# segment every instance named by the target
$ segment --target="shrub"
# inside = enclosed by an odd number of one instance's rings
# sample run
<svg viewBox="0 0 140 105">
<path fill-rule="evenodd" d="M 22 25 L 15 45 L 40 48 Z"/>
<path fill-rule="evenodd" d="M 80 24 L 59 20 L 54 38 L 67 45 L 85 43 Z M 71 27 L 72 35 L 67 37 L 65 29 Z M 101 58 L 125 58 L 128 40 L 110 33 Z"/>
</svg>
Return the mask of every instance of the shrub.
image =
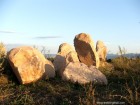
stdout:
<svg viewBox="0 0 140 105">
<path fill-rule="evenodd" d="M 1 41 L 0 46 L 0 74 L 3 73 L 4 69 L 5 62 L 6 56 L 6 50 L 5 46 Z"/>
<path fill-rule="evenodd" d="M 5 46 L 1 41 L 0 46 L 0 58 L 4 58 L 6 55 L 6 50 Z"/>
</svg>

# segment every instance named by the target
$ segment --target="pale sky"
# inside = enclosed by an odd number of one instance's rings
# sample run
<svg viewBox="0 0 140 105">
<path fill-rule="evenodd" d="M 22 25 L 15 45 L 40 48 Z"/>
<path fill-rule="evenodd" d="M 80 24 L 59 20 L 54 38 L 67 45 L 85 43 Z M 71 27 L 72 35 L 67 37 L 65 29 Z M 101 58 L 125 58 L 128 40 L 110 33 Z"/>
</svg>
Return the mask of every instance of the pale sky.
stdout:
<svg viewBox="0 0 140 105">
<path fill-rule="evenodd" d="M 105 43 L 108 48 L 109 53 L 118 53 L 118 46 L 125 47 L 128 53 L 140 53 L 140 0 L 0 0 L 0 41 L 6 44 L 20 44 L 31 45 L 44 46 L 51 51 L 49 53 L 57 53 L 58 48 L 60 44 L 66 42 L 73 45 L 73 40 L 76 35 L 82 32 L 90 34 L 95 44 L 96 44 L 97 40 L 101 40 Z"/>
</svg>

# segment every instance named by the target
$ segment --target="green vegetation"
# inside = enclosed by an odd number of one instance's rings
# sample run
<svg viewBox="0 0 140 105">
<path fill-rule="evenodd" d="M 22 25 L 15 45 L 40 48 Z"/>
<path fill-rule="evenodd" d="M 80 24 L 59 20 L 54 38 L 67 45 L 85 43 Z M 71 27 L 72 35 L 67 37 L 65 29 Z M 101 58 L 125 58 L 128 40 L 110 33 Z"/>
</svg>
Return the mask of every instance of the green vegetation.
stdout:
<svg viewBox="0 0 140 105">
<path fill-rule="evenodd" d="M 1 42 L 0 47 L 0 74 L 0 104 L 3 105 L 56 105 L 103 105 L 106 101 L 106 105 L 112 105 L 113 103 L 117 105 L 140 105 L 140 76 L 139 78 L 140 72 L 140 58 L 130 59 L 127 58 L 123 56 L 124 53 L 120 47 L 120 52 L 121 56 L 112 60 L 110 64 L 111 66 L 106 65 L 103 67 L 98 68 L 105 74 L 108 80 L 108 85 L 95 85 L 92 83 L 85 85 L 74 84 L 69 82 L 63 81 L 58 77 L 56 77 L 53 79 L 41 80 L 35 83 L 30 84 L 26 85 L 20 85 L 17 80 L 12 71 L 8 63 L 5 54 L 6 56 L 6 51 L 1 49 L 5 48 L 3 44 Z M 50 60 L 53 61 L 52 57 Z"/>
</svg>

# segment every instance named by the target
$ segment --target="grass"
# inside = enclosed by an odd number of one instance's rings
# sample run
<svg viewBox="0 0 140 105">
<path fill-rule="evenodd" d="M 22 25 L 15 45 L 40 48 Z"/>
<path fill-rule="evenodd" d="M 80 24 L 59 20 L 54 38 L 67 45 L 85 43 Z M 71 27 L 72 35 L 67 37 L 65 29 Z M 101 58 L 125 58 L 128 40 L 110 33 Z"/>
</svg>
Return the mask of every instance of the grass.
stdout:
<svg viewBox="0 0 140 105">
<path fill-rule="evenodd" d="M 41 80 L 35 83 L 27 85 L 18 85 L 12 82 L 8 84 L 4 84 L 0 85 L 0 104 L 5 104 L 9 103 L 10 105 L 21 104 L 28 104 L 45 105 L 61 105 L 78 104 L 78 101 L 75 101 L 75 99 L 78 100 L 79 96 L 78 98 L 79 94 L 80 94 L 78 89 L 75 88 L 81 88 L 77 86 L 68 82 L 61 81 L 59 78 L 54 78 L 56 79 L 46 80 L 48 81 L 42 80 Z"/>
<path fill-rule="evenodd" d="M 30 84 L 26 85 L 20 85 L 17 80 L 10 67 L 4 55 L 1 57 L 2 61 L 1 63 L 3 68 L 1 73 L 0 76 L 0 104 L 3 105 L 104 105 L 102 104 L 112 105 L 113 103 L 119 105 L 140 105 L 140 76 L 139 78 L 140 70 L 140 58 L 133 59 L 129 59 L 123 56 L 122 56 L 124 52 L 123 52 L 121 48 L 120 47 L 121 55 L 121 56 L 112 60 L 109 64 L 107 63 L 102 67 L 99 68 L 106 76 L 108 80 L 108 85 L 96 85 L 92 83 L 84 85 L 80 85 L 76 83 L 74 84 L 67 81 L 63 81 L 58 77 L 51 79 L 44 80 L 40 80 L 35 83 Z M 52 57 L 50 60 L 53 61 Z"/>
</svg>

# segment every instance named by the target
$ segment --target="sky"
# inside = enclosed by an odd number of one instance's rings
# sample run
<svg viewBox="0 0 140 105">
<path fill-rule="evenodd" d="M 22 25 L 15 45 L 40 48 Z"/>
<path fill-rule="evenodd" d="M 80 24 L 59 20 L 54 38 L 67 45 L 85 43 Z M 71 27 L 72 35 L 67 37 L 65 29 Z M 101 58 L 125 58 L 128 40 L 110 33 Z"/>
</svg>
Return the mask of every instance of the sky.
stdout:
<svg viewBox="0 0 140 105">
<path fill-rule="evenodd" d="M 80 33 L 85 33 L 90 34 L 92 38 L 95 46 L 98 40 L 102 40 L 108 48 L 108 53 L 115 53 L 115 54 L 119 51 L 118 46 L 124 47 L 126 49 L 126 53 L 140 53 L 140 1 L 138 0 L 0 0 L 0 41 L 7 45 L 26 45 L 45 46 L 47 50 L 50 50 L 50 53 L 57 53 L 59 45 L 66 42 L 73 45 L 73 41 L 75 36 Z"/>
</svg>

